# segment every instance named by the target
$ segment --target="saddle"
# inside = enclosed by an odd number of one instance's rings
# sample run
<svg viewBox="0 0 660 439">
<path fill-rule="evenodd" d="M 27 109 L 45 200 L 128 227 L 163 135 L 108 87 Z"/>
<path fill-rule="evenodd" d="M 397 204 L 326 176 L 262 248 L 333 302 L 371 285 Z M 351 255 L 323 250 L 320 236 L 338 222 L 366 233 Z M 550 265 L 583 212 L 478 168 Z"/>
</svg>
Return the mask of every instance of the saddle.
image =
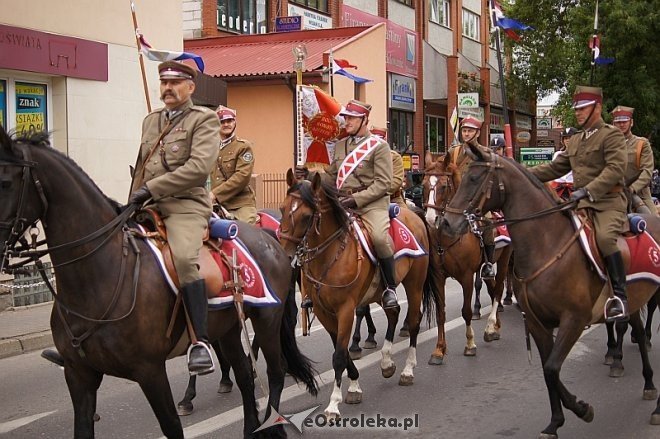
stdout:
<svg viewBox="0 0 660 439">
<path fill-rule="evenodd" d="M 222 308 L 232 305 L 235 291 L 242 293 L 245 302 L 264 306 L 280 304 L 280 300 L 270 289 L 261 270 L 247 248 L 237 236 L 238 228 L 236 222 L 212 218 L 199 255 L 199 274 L 205 281 L 210 308 Z M 158 212 L 152 209 L 145 209 L 138 212 L 134 218 L 141 228 L 135 231 L 136 235 L 144 238 L 158 261 L 163 274 L 174 293 L 178 292 L 180 284 L 173 261 L 171 250 L 167 240 L 167 230 Z M 238 269 L 239 279 L 236 284 L 233 280 L 234 269 Z M 237 261 L 234 266 L 232 254 L 236 251 Z"/>
</svg>

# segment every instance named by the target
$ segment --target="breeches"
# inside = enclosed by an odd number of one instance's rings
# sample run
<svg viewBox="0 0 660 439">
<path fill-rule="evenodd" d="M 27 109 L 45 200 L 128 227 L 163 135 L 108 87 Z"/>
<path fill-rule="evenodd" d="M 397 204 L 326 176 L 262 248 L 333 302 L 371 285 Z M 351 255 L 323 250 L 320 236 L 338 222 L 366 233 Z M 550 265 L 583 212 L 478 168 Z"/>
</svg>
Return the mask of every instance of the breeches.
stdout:
<svg viewBox="0 0 660 439">
<path fill-rule="evenodd" d="M 256 207 L 252 206 L 245 206 L 235 209 L 227 209 L 229 213 L 233 215 L 235 219 L 251 224 L 255 225 L 257 218 L 257 214 Z"/>
<path fill-rule="evenodd" d="M 614 210 L 608 211 L 599 211 L 593 210 L 593 218 L 596 235 L 596 242 L 599 249 L 605 258 L 618 251 L 617 240 L 622 232 L 626 218 L 626 214 Z"/>
<path fill-rule="evenodd" d="M 374 248 L 378 258 L 385 258 L 393 256 L 393 245 L 389 233 L 389 224 L 390 222 L 388 210 L 385 210 L 374 209 L 360 214 L 360 216 L 366 227 L 369 229 Z"/>
<path fill-rule="evenodd" d="M 495 237 L 496 232 L 494 228 L 485 229 L 482 234 L 482 241 L 485 246 L 490 246 L 494 245 Z M 492 213 L 490 211 L 485 214 L 486 219 L 483 224 L 491 224 L 493 219 Z"/>
<path fill-rule="evenodd" d="M 173 214 L 163 219 L 167 230 L 168 239 L 173 259 L 174 266 L 178 276 L 180 285 L 182 286 L 201 278 L 199 272 L 199 254 L 208 225 L 208 218 L 197 214 Z"/>
</svg>

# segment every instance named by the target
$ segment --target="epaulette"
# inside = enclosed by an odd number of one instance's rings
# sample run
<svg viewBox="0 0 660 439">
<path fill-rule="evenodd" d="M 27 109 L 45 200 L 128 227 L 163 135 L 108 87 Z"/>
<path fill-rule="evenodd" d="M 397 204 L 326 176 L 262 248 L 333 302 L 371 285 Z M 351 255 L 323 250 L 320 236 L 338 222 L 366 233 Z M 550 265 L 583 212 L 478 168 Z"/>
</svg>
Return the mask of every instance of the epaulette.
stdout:
<svg viewBox="0 0 660 439">
<path fill-rule="evenodd" d="M 203 112 L 208 112 L 213 111 L 207 107 L 201 106 L 192 105 L 191 110 L 199 111 L 205 113 Z"/>
</svg>

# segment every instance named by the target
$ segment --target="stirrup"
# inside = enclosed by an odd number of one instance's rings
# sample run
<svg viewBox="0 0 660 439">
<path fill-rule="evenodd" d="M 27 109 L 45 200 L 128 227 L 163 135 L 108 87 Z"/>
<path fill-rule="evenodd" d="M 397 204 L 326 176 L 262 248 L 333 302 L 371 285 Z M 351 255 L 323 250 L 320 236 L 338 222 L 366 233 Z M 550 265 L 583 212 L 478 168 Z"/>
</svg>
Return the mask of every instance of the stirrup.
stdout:
<svg viewBox="0 0 660 439">
<path fill-rule="evenodd" d="M 396 293 L 396 290 L 390 287 L 387 287 L 383 292 L 381 296 L 381 305 L 383 309 L 391 309 L 399 307 L 398 301 L 398 297 Z M 384 297 L 386 293 L 391 292 L 394 296 L 394 304 L 385 305 L 384 301 Z"/>
<path fill-rule="evenodd" d="M 189 372 L 190 376 L 201 375 L 205 375 L 211 373 L 215 370 L 215 363 L 210 349 L 210 345 L 204 342 L 197 341 L 199 342 L 190 345 L 187 351 L 187 360 Z M 211 365 L 208 367 L 199 368 L 198 370 L 190 370 L 190 357 L 192 350 L 198 346 L 203 348 L 206 352 L 208 356 L 211 361 Z"/>
<path fill-rule="evenodd" d="M 481 279 L 489 280 L 495 278 L 495 276 L 493 264 L 488 261 L 482 264 L 480 268 L 480 275 Z M 485 270 L 489 270 L 490 275 L 484 275 Z"/>
<path fill-rule="evenodd" d="M 308 309 L 313 307 L 313 303 L 311 299 L 310 298 L 306 296 L 306 297 L 302 299 L 300 307 L 303 308 Z"/>
<path fill-rule="evenodd" d="M 605 321 L 609 323 L 618 322 L 626 322 L 629 320 L 629 316 L 626 311 L 627 311 L 627 307 L 619 296 L 614 296 L 607 299 L 604 308 L 604 317 Z M 614 301 L 618 301 L 622 311 L 617 314 L 610 316 L 607 315 L 608 305 Z"/>
</svg>

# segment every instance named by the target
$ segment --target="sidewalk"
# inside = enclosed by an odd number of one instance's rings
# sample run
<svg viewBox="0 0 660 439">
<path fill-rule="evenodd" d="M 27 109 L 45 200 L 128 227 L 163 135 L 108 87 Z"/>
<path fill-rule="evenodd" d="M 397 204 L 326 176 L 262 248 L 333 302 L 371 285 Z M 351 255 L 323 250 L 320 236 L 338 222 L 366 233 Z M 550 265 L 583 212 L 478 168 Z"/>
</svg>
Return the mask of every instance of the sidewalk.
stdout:
<svg viewBox="0 0 660 439">
<path fill-rule="evenodd" d="M 0 359 L 17 355 L 28 352 L 42 349 L 53 346 L 53 341 L 50 326 L 50 318 L 53 302 L 48 302 L 42 304 L 32 305 L 6 309 L 0 313 Z"/>
</svg>

